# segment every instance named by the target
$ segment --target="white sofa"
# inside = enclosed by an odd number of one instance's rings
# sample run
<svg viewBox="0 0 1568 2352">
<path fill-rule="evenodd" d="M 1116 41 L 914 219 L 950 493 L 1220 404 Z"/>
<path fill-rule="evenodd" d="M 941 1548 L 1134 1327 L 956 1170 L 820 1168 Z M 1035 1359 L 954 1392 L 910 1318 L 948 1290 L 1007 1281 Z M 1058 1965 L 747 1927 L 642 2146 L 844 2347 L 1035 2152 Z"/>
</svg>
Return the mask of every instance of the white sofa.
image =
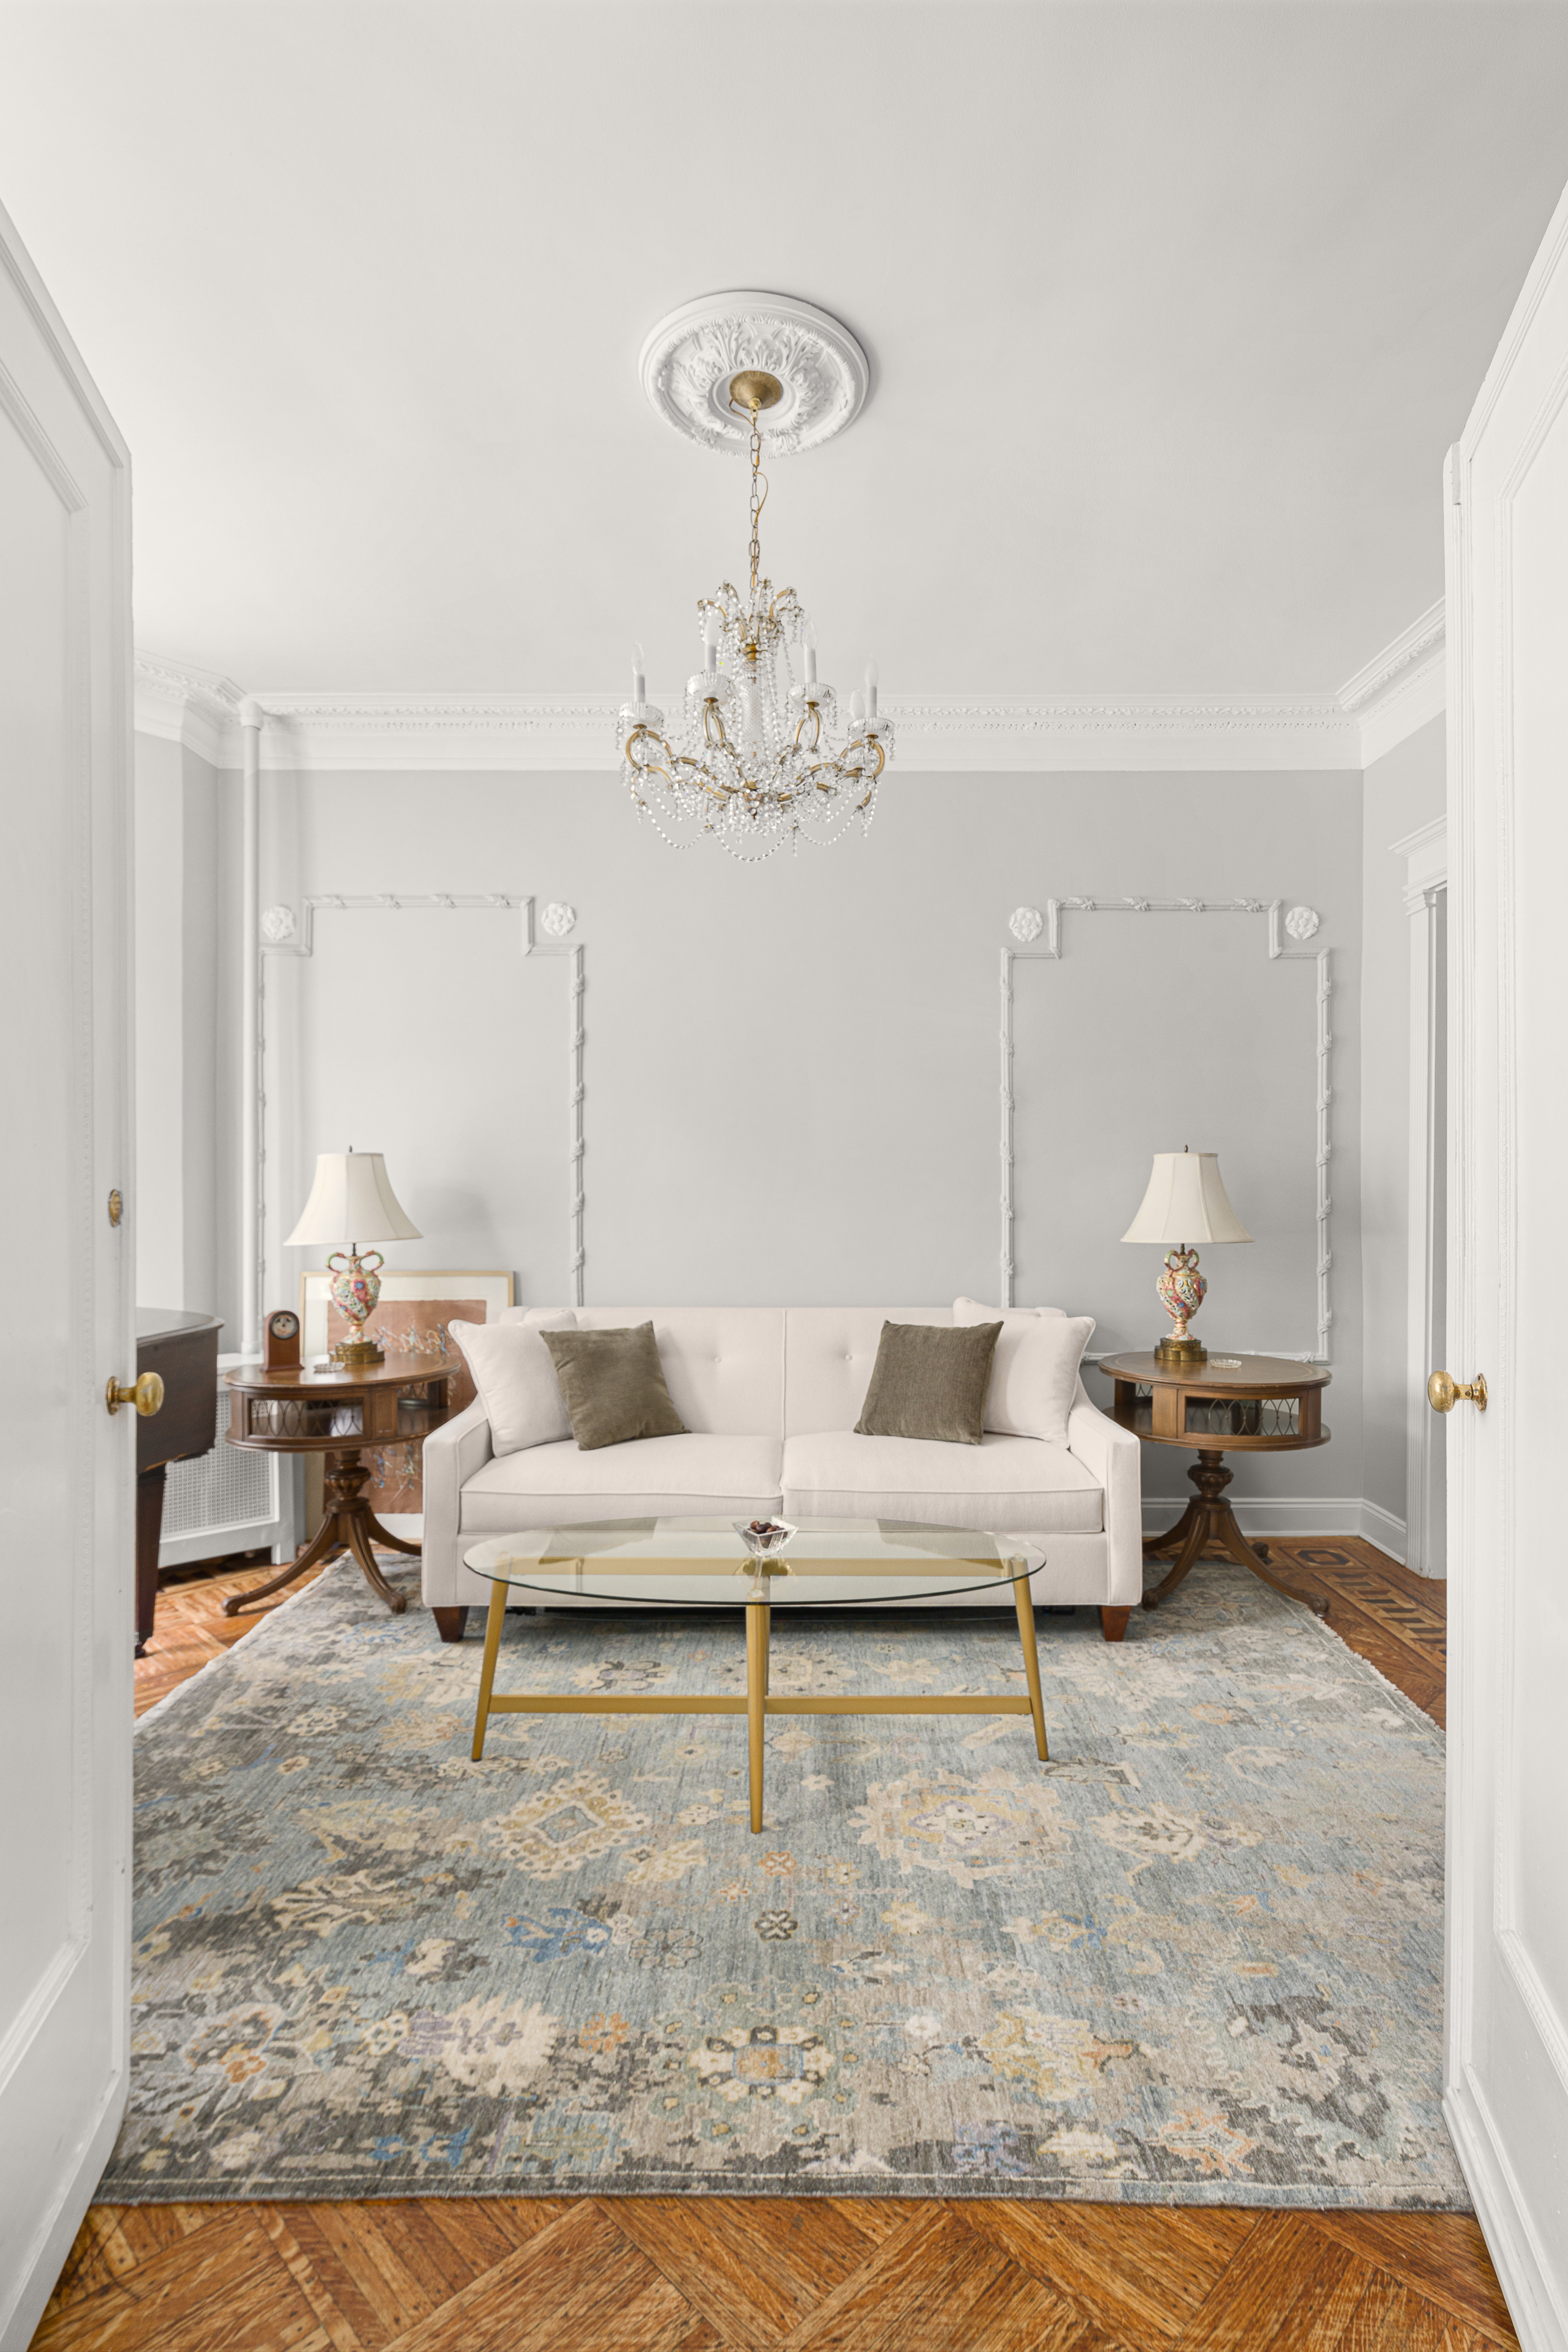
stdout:
<svg viewBox="0 0 1568 2352">
<path fill-rule="evenodd" d="M 855 1433 L 884 1321 L 951 1326 L 952 1309 L 846 1307 L 576 1308 L 577 1327 L 591 1329 L 652 1322 L 670 1394 L 689 1433 L 581 1452 L 571 1439 L 497 1456 L 479 1400 L 424 1442 L 423 1595 L 447 1641 L 462 1638 L 468 1606 L 484 1600 L 486 1589 L 464 1565 L 464 1552 L 489 1536 L 600 1518 L 700 1515 L 884 1518 L 984 1528 L 1018 1537 L 1044 1556 L 1031 1580 L 1037 1603 L 1098 1605 L 1106 1640 L 1119 1641 L 1142 1592 L 1140 1442 L 1099 1411 L 1079 1382 L 1065 1447 L 1029 1437 L 986 1434 L 979 1446 Z M 499 1319 L 521 1320 L 528 1310 L 513 1308 Z"/>
</svg>

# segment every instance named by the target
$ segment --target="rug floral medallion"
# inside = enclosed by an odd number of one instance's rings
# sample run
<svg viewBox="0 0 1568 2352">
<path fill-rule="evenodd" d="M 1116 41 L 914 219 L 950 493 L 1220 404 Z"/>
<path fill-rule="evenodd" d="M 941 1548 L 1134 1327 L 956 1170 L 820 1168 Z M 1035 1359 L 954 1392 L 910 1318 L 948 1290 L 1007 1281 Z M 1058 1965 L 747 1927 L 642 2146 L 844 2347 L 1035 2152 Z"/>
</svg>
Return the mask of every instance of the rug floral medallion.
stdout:
<svg viewBox="0 0 1568 2352">
<path fill-rule="evenodd" d="M 1088 1613 L 1039 1620 L 1051 1765 L 1038 1764 L 1026 1718 L 783 1717 L 769 1727 L 765 1832 L 749 1832 L 744 1721 L 682 1716 L 499 1717 L 480 1764 L 468 1757 L 480 1644 L 443 1645 L 426 1612 L 388 1617 L 353 1570 L 331 1571 L 144 1718 L 136 1745 L 137 1892 L 131 2108 L 100 2193 L 111 2201 L 595 2191 L 1030 2196 L 1157 2202 L 1462 2209 L 1469 2202 L 1440 2115 L 1443 1741 L 1434 1724 L 1306 1612 L 1229 1568 L 1205 1568 L 1116 1647 Z M 844 1614 L 774 1621 L 774 1691 L 908 1693 L 1022 1688 L 1012 1616 Z M 743 1690 L 740 1619 L 510 1617 L 496 1687 L 588 1694 Z"/>
</svg>

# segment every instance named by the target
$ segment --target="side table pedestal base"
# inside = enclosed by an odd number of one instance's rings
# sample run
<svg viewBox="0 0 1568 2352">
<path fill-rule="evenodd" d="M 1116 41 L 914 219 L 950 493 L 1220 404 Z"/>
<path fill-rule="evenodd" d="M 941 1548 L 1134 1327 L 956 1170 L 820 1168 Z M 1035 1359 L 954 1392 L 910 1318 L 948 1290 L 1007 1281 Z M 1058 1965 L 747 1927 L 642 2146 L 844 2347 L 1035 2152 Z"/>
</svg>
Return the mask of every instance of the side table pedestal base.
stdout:
<svg viewBox="0 0 1568 2352">
<path fill-rule="evenodd" d="M 1294 1589 L 1271 1570 L 1265 1547 L 1250 1545 L 1241 1530 L 1225 1490 L 1234 1478 L 1218 1450 L 1201 1449 L 1187 1475 L 1198 1491 L 1178 1521 L 1165 1533 L 1142 1539 L 1145 1557 L 1176 1552 L 1174 1562 L 1161 1582 L 1142 1595 L 1142 1607 L 1152 1610 L 1175 1591 L 1211 1542 L 1218 1545 L 1227 1558 L 1247 1568 L 1282 1596 L 1303 1602 L 1322 1619 L 1330 1616 L 1327 1599 Z"/>
<path fill-rule="evenodd" d="M 278 1592 L 319 1564 L 330 1561 L 346 1551 L 355 1559 L 374 1593 L 395 1613 L 404 1613 L 407 1598 L 388 1585 L 374 1555 L 373 1542 L 417 1558 L 421 1549 L 387 1531 L 362 1497 L 371 1474 L 354 1451 L 337 1451 L 325 1454 L 324 1518 L 313 1538 L 295 1559 L 268 1582 L 224 1601 L 223 1613 L 231 1617 Z"/>
</svg>

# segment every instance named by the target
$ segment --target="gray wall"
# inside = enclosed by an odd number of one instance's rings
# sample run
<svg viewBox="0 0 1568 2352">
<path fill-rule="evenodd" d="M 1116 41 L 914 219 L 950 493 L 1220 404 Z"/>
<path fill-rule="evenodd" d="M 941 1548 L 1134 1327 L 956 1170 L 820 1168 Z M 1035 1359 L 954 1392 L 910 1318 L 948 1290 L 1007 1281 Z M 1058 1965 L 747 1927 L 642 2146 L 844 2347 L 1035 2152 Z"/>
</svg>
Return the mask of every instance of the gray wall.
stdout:
<svg viewBox="0 0 1568 2352">
<path fill-rule="evenodd" d="M 1410 920 L 1405 907 L 1405 860 L 1392 854 L 1392 845 L 1445 813 L 1445 719 L 1440 715 L 1366 770 L 1363 781 L 1362 1210 L 1364 1353 L 1363 1400 L 1366 1496 L 1402 1522 L 1405 1515 L 1405 1436 L 1409 1381 L 1406 1361 L 1406 1320 L 1409 1165 Z"/>
<path fill-rule="evenodd" d="M 1356 1498 L 1363 1493 L 1358 1201 L 1363 841 L 1359 776 L 924 776 L 892 780 L 870 838 L 749 868 L 710 850 L 671 853 L 605 777 L 330 774 L 264 778 L 264 900 L 300 908 L 307 894 L 514 892 L 572 903 L 586 955 L 586 1284 L 589 1301 L 925 1303 L 999 1296 L 999 970 L 1012 909 L 1052 897 L 1273 898 L 1316 907 L 1333 961 L 1333 1444 L 1318 1454 L 1236 1464 L 1237 1493 Z M 1265 917 L 1066 913 L 1061 961 L 1016 963 L 1017 1297 L 1094 1313 L 1100 1346 L 1147 1345 L 1165 1322 L 1152 1289 L 1160 1252 L 1121 1245 L 1156 1149 L 1214 1148 L 1254 1244 L 1208 1254 L 1210 1345 L 1310 1351 L 1316 1341 L 1316 966 L 1268 960 Z M 568 1295 L 567 974 L 563 961 L 521 957 L 518 917 L 484 911 L 321 912 L 312 956 L 267 959 L 270 1302 L 293 1296 L 302 1254 L 281 1251 L 320 1149 L 378 1148 L 424 1239 L 389 1251 L 403 1266 L 512 1268 L 523 1300 L 558 1302 Z M 1177 1491 L 1183 1457 L 1145 1475 L 1150 1493 Z"/>
</svg>

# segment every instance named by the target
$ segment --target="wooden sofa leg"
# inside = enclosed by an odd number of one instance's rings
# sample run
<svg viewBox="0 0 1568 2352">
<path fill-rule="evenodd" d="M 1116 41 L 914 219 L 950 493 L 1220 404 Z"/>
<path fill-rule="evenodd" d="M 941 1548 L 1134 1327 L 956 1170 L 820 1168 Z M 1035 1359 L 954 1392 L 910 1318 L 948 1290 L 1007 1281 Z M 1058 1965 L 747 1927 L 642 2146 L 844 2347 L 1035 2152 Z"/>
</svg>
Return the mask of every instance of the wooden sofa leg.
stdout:
<svg viewBox="0 0 1568 2352">
<path fill-rule="evenodd" d="M 441 1639 L 444 1643 L 455 1643 L 463 1640 L 468 1612 L 468 1605 L 433 1607 L 432 1612 Z"/>
<path fill-rule="evenodd" d="M 1130 1607 L 1115 1607 L 1101 1605 L 1100 1611 L 1103 1638 L 1107 1643 L 1121 1643 L 1131 1612 Z"/>
</svg>

